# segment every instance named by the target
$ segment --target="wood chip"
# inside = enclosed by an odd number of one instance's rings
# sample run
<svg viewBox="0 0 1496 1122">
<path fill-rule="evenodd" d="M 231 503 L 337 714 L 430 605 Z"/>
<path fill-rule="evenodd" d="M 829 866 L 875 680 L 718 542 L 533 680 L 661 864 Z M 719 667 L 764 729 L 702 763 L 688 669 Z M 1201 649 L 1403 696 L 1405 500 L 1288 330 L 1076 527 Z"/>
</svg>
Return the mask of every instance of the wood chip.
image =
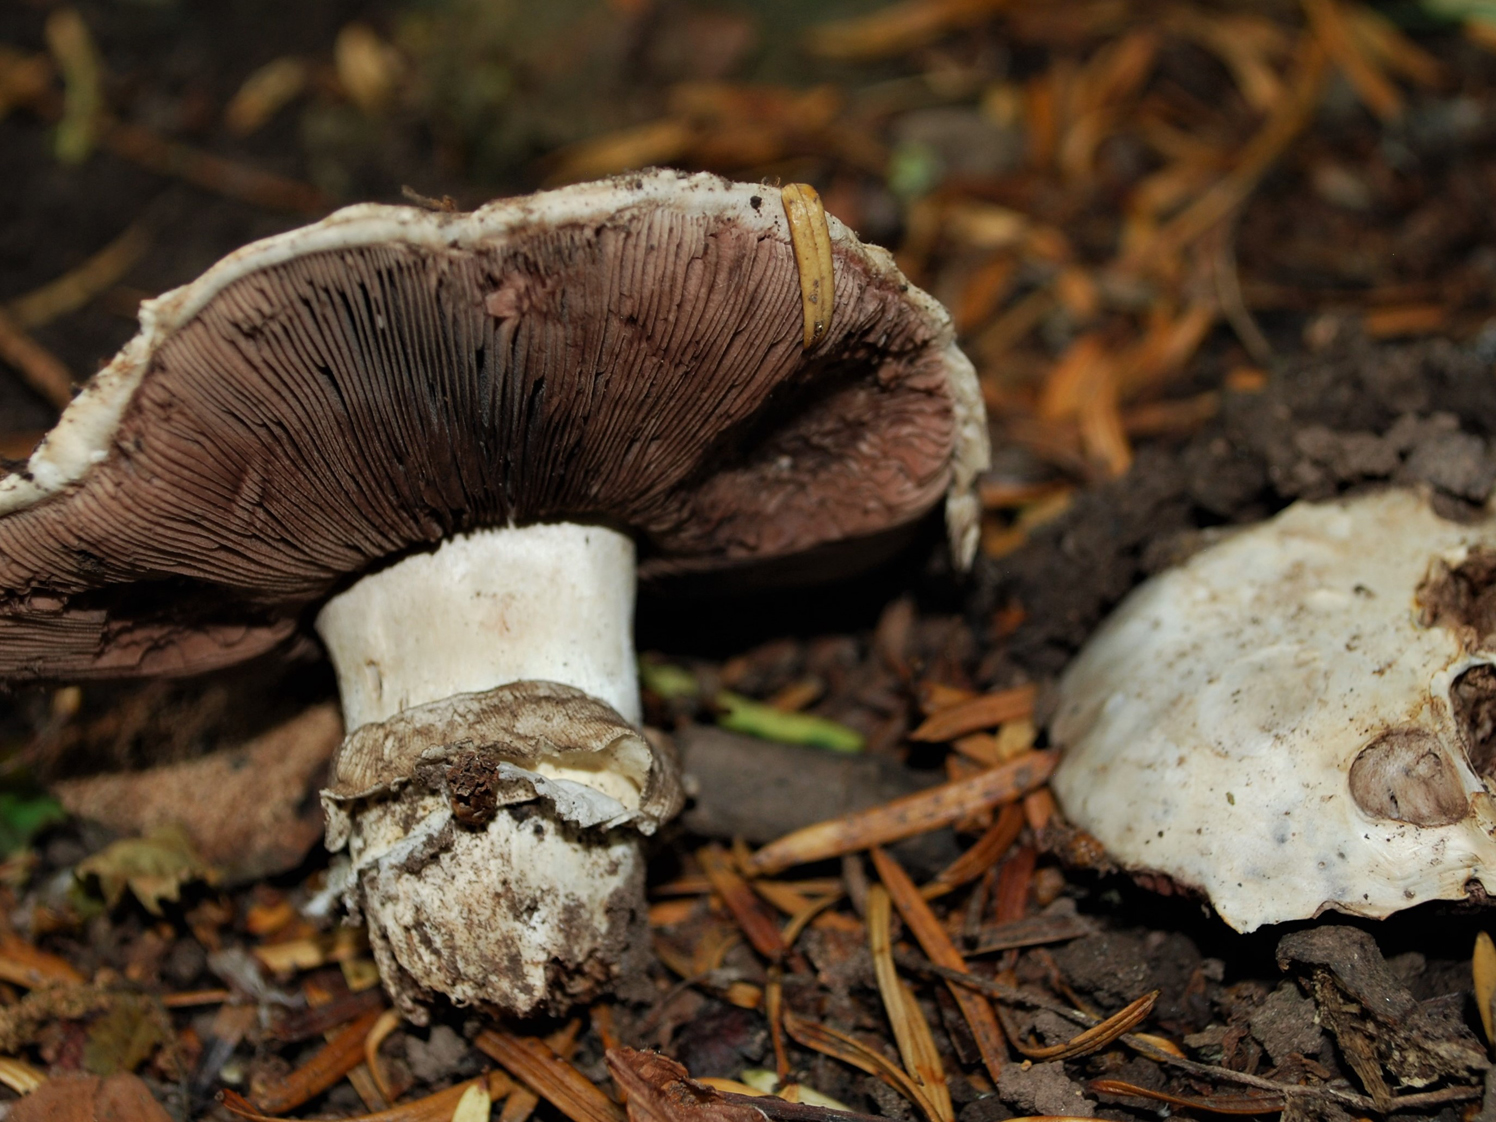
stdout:
<svg viewBox="0 0 1496 1122">
<path fill-rule="evenodd" d="M 1094 922 L 1080 915 L 1062 915 L 1052 916 L 1038 915 L 980 929 L 971 956 L 1070 940 L 1094 933 L 1096 929 Z"/>
</svg>

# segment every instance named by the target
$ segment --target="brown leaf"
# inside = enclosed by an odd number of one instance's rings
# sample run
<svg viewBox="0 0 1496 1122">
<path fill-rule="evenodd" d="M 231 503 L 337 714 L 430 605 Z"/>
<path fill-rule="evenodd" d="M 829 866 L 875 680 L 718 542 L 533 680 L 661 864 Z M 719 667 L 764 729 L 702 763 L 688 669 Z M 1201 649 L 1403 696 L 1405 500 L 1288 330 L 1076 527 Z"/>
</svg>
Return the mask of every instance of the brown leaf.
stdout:
<svg viewBox="0 0 1496 1122">
<path fill-rule="evenodd" d="M 172 1044 L 171 1023 L 162 1008 L 145 996 L 119 995 L 108 1010 L 90 1025 L 83 1054 L 84 1066 L 91 1072 L 105 1076 L 132 1071 L 152 1055 L 159 1046 Z"/>
<path fill-rule="evenodd" d="M 331 755 L 342 739 L 342 722 L 335 706 L 320 704 L 245 744 L 175 764 L 129 773 L 111 773 L 55 784 L 53 792 L 69 813 L 99 822 L 122 834 L 143 834 L 174 822 L 184 830 L 204 862 L 222 868 L 230 881 L 248 880 L 293 869 L 322 838 L 322 813 L 314 793 L 323 785 Z"/>
<path fill-rule="evenodd" d="M 58 956 L 40 950 L 12 934 L 0 935 L 0 981 L 31 988 L 53 983 L 80 984 L 86 980 L 70 963 Z"/>
<path fill-rule="evenodd" d="M 105 900 L 110 907 L 116 906 L 128 887 L 151 915 L 162 915 L 162 901 L 179 901 L 181 886 L 192 881 L 215 881 L 216 873 L 202 861 L 189 837 L 178 825 L 159 826 L 144 837 L 121 839 L 77 865 L 79 877 L 96 876 Z"/>
<path fill-rule="evenodd" d="M 105 1078 L 79 1074 L 66 1074 L 55 1077 L 11 1106 L 8 1122 L 127 1122 L 171 1122 L 171 1118 L 138 1077 L 126 1072 Z"/>
</svg>

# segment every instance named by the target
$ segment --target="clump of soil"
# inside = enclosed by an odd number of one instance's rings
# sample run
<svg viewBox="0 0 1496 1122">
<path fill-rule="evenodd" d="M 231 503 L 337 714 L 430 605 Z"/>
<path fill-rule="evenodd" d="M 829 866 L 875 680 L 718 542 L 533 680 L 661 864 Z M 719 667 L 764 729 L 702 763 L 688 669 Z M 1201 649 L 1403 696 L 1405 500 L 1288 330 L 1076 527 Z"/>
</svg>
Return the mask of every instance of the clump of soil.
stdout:
<svg viewBox="0 0 1496 1122">
<path fill-rule="evenodd" d="M 1470 517 L 1489 496 L 1496 481 L 1491 435 L 1496 434 L 1496 384 L 1489 354 L 1440 339 L 1379 346 L 1345 326 L 1325 351 L 1284 362 L 1259 393 L 1225 392 L 1219 417 L 1185 442 L 1144 445 L 1126 476 L 1080 492 L 1069 511 L 1037 530 L 1026 546 L 1006 558 L 980 561 L 969 608 L 980 632 L 996 611 L 1021 607 L 1023 619 L 1006 644 L 988 654 L 981 677 L 996 683 L 1021 675 L 1045 679 L 1059 672 L 1111 608 L 1140 580 L 1185 558 L 1227 527 L 1264 519 L 1295 500 L 1322 500 L 1360 489 L 1391 484 L 1428 486 L 1445 517 Z"/>
</svg>

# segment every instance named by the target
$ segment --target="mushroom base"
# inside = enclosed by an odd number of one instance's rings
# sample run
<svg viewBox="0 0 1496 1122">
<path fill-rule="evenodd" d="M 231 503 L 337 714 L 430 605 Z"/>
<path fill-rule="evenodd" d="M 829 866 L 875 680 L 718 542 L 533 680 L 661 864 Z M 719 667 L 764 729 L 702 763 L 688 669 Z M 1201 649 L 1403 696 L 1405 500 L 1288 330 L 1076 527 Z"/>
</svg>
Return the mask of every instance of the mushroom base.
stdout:
<svg viewBox="0 0 1496 1122">
<path fill-rule="evenodd" d="M 343 897 L 353 915 L 364 917 L 383 982 L 406 1017 L 425 1024 L 425 1003 L 439 993 L 459 1005 L 481 1004 L 517 1016 L 561 1010 L 641 976 L 647 941 L 641 836 L 678 811 L 683 797 L 676 764 L 663 742 L 650 741 L 609 706 L 573 686 L 528 680 L 418 706 L 349 733 L 338 751 L 330 788 L 323 792 L 329 850 L 348 849 L 352 871 Z"/>
<path fill-rule="evenodd" d="M 350 894 L 368 926 L 371 947 L 385 986 L 403 1014 L 418 1025 L 430 1020 L 426 1004 L 439 993 L 458 1005 L 485 1005 L 514 1016 L 556 1012 L 615 988 L 624 977 L 637 976 L 648 950 L 643 858 L 638 834 L 630 829 L 582 829 L 561 820 L 541 802 L 502 808 L 480 829 L 456 823 L 446 797 L 408 787 L 399 797 L 369 806 L 355 814 L 353 857 L 360 871 Z"/>
</svg>

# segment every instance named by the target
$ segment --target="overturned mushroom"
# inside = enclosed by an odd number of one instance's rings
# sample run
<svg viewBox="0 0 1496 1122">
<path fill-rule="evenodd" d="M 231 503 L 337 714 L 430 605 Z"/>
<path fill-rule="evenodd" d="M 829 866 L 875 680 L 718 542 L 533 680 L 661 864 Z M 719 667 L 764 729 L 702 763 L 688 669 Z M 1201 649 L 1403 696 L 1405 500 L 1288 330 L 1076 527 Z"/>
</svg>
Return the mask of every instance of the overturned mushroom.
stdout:
<svg viewBox="0 0 1496 1122">
<path fill-rule="evenodd" d="M 733 565 L 871 537 L 916 519 L 944 496 L 955 553 L 968 562 L 976 539 L 972 479 L 985 461 L 985 429 L 975 380 L 940 306 L 904 281 L 890 259 L 823 215 L 809 190 L 778 191 L 661 171 L 491 204 L 470 215 L 362 205 L 231 254 L 197 281 L 143 306 L 141 332 L 79 396 L 22 471 L 0 481 L 0 677 L 190 674 L 267 652 L 314 621 L 337 671 L 347 731 L 325 799 L 329 845 L 350 852 L 349 905 L 365 917 L 386 985 L 413 1018 L 434 992 L 519 1013 L 562 1006 L 617 982 L 641 944 L 643 867 L 637 838 L 677 810 L 681 796 L 671 760 L 640 734 L 631 629 L 636 560 L 642 576 Z"/>
<path fill-rule="evenodd" d="M 1238 930 L 1313 916 L 1328 909 L 1377 918 L 1427 900 L 1461 898 L 1496 884 L 1496 519 L 1461 524 L 1438 517 L 1421 493 L 1392 489 L 1334 503 L 1298 503 L 1267 523 L 1239 531 L 1136 590 L 1100 629 L 1063 677 L 1052 736 L 1066 751 L 1053 785 L 1068 817 L 1098 838 L 1121 864 L 1205 892 L 1221 917 Z"/>
</svg>

